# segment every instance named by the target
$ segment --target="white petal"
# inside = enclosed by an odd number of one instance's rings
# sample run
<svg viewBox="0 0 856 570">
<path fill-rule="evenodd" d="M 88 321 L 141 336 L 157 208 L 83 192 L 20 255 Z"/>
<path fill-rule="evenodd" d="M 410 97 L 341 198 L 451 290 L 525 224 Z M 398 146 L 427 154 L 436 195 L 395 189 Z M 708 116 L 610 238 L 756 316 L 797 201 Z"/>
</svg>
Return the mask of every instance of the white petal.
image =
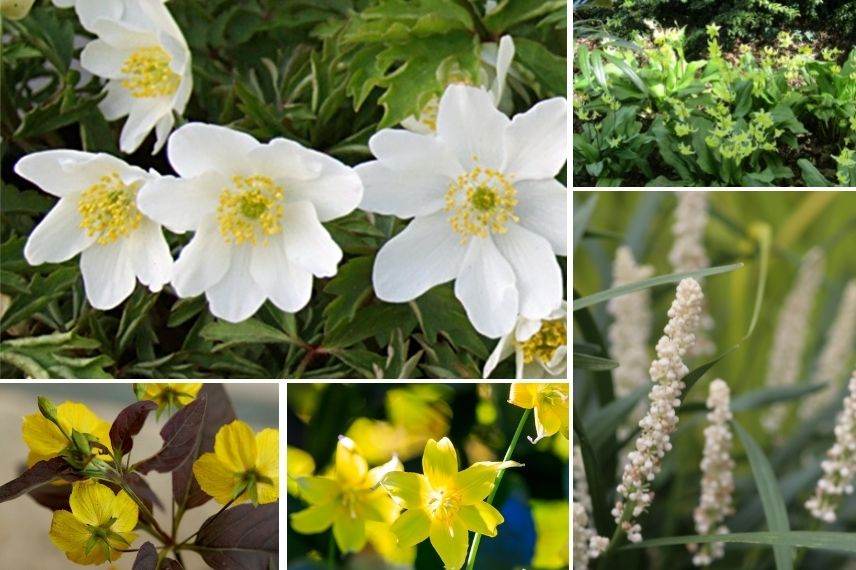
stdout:
<svg viewBox="0 0 856 570">
<path fill-rule="evenodd" d="M 506 156 L 503 171 L 514 176 L 516 180 L 541 179 L 553 178 L 557 175 L 566 161 L 567 152 L 567 100 L 563 98 L 553 98 L 539 103 L 525 113 L 516 115 L 504 133 Z"/>
<path fill-rule="evenodd" d="M 462 85 L 451 85 L 446 90 L 440 102 L 438 116 L 438 135 L 453 151 L 460 164 L 468 171 L 477 163 L 482 166 L 499 169 L 502 164 L 504 155 L 503 146 L 505 130 L 510 120 L 493 105 L 492 97 L 486 90 Z"/>
<path fill-rule="evenodd" d="M 183 248 L 173 268 L 173 285 L 180 297 L 190 297 L 198 295 L 212 287 L 224 277 L 232 262 L 233 256 L 232 247 L 223 240 L 219 233 L 216 221 L 208 220 L 202 224 L 188 245 Z"/>
<path fill-rule="evenodd" d="M 518 203 L 514 211 L 519 217 L 519 224 L 547 239 L 557 255 L 567 255 L 567 204 L 568 194 L 567 189 L 554 179 L 547 180 L 532 180 L 515 183 Z"/>
<path fill-rule="evenodd" d="M 173 97 L 171 105 L 175 112 L 182 115 L 192 93 L 193 81 L 191 72 L 188 66 L 188 71 L 183 75 L 178 88 Z"/>
<path fill-rule="evenodd" d="M 166 141 L 175 123 L 174 113 L 170 112 L 161 117 L 157 122 L 155 126 L 156 132 L 156 140 L 152 152 L 153 155 L 158 153 Z"/>
<path fill-rule="evenodd" d="M 149 220 L 143 220 L 140 226 L 129 238 L 128 250 L 133 270 L 140 282 L 154 292 L 160 291 L 165 284 L 169 283 L 172 278 L 173 260 L 170 250 L 162 231 L 161 226 Z"/>
<path fill-rule="evenodd" d="M 442 176 L 452 180 L 464 172 L 463 168 L 449 147 L 439 137 L 420 135 L 405 130 L 389 129 L 383 129 L 371 137 L 369 141 L 369 147 L 372 153 L 386 168 L 397 171 Z"/>
<path fill-rule="evenodd" d="M 96 39 L 88 43 L 83 49 L 80 55 L 81 66 L 88 71 L 103 78 L 116 79 L 123 77 L 122 66 L 129 56 L 133 53 L 132 49 L 117 48 L 101 40 Z"/>
<path fill-rule="evenodd" d="M 282 138 L 276 138 L 267 143 L 261 145 L 249 152 L 246 158 L 246 171 L 266 175 L 280 182 L 288 187 L 291 182 L 317 179 L 322 169 L 322 164 L 307 153 L 305 148 L 297 142 Z"/>
<path fill-rule="evenodd" d="M 331 157 L 310 149 L 301 148 L 301 152 L 307 161 L 321 167 L 318 175 L 315 179 L 299 180 L 287 180 L 285 190 L 285 201 L 290 202 L 309 201 L 314 205 L 319 219 L 325 222 L 347 215 L 359 206 L 363 193 L 363 186 L 357 173 L 351 168 Z"/>
<path fill-rule="evenodd" d="M 132 108 L 120 134 L 120 150 L 125 153 L 130 154 L 136 151 L 161 117 L 166 113 L 172 112 L 162 98 L 149 99 L 138 99 L 136 104 Z"/>
<path fill-rule="evenodd" d="M 253 248 L 250 270 L 253 279 L 260 287 L 266 296 L 281 310 L 292 313 L 299 311 L 309 302 L 312 290 L 312 274 L 308 271 L 289 261 L 284 251 L 281 243 L 277 241 L 264 246 L 257 246 Z"/>
<path fill-rule="evenodd" d="M 87 236 L 85 231 L 79 227 L 81 219 L 77 209 L 77 195 L 62 198 L 36 227 L 31 233 L 24 248 L 24 256 L 30 265 L 36 265 L 47 262 L 56 263 L 66 261 L 88 247 L 94 242 L 94 238 Z"/>
<path fill-rule="evenodd" d="M 252 316 L 261 306 L 264 302 L 266 297 L 260 285 L 255 282 L 251 275 L 250 268 L 252 258 L 251 245 L 235 247 L 229 269 L 220 281 L 206 291 L 206 295 L 213 315 L 230 322 L 240 322 Z"/>
<path fill-rule="evenodd" d="M 119 81 L 109 81 L 106 86 L 107 95 L 99 102 L 98 107 L 106 120 L 111 121 L 129 114 L 135 100 L 125 87 L 123 87 Z"/>
<path fill-rule="evenodd" d="M 80 266 L 87 298 L 93 307 L 100 310 L 108 310 L 114 308 L 133 292 L 136 282 L 130 256 L 126 250 L 127 240 L 121 239 L 106 245 L 95 244 L 83 251 L 81 255 Z"/>
<path fill-rule="evenodd" d="M 165 35 L 171 36 L 177 42 L 181 43 L 186 48 L 186 42 L 180 29 L 169 11 L 165 5 L 165 0 L 148 1 L 144 2 L 134 2 L 137 6 L 154 29 L 158 30 L 162 41 Z"/>
<path fill-rule="evenodd" d="M 156 35 L 151 31 L 130 23 L 111 19 L 97 18 L 91 22 L 89 30 L 95 34 L 101 39 L 114 46 L 132 49 L 160 45 Z"/>
<path fill-rule="evenodd" d="M 167 154 L 171 165 L 180 176 L 190 178 L 211 170 L 216 170 L 229 176 L 242 172 L 246 165 L 246 157 L 249 152 L 262 145 L 250 135 L 225 127 L 202 123 L 188 123 L 174 132 L 170 138 L 167 147 Z"/>
<path fill-rule="evenodd" d="M 123 11 L 123 4 L 122 0 L 64 0 L 68 7 L 73 6 L 82 26 L 89 31 L 93 31 L 94 22 L 100 19 L 117 20 L 121 18 Z"/>
<path fill-rule="evenodd" d="M 76 0 L 52 0 L 53 4 L 57 7 L 62 8 L 69 8 L 74 6 Z"/>
<path fill-rule="evenodd" d="M 500 39 L 497 56 L 496 67 L 496 77 L 492 89 L 495 105 L 499 106 L 502 99 L 505 87 L 506 78 L 514 56 L 515 48 L 512 37 L 508 35 L 504 35 Z"/>
<path fill-rule="evenodd" d="M 199 228 L 204 219 L 215 217 L 220 191 L 229 185 L 229 181 L 222 175 L 216 172 L 209 172 L 192 179 L 181 179 L 171 176 L 160 177 L 148 182 L 140 189 L 137 199 L 138 208 L 148 217 L 165 226 L 176 234 Z"/>
<path fill-rule="evenodd" d="M 445 193 L 451 182 L 448 178 L 441 176 L 419 174 L 390 170 L 380 161 L 372 161 L 357 165 L 356 171 L 362 181 L 364 192 L 360 207 L 365 210 L 382 214 L 390 214 L 402 218 L 428 215 L 443 209 Z"/>
<path fill-rule="evenodd" d="M 516 284 L 519 295 L 519 312 L 521 316 L 530 319 L 546 318 L 562 301 L 562 277 L 561 270 L 550 245 L 546 239 L 514 223 L 508 225 L 506 233 L 492 235 L 497 247 L 505 259 L 510 263 L 516 278 Z"/>
<path fill-rule="evenodd" d="M 512 335 L 503 335 L 498 342 L 485 364 L 483 372 L 483 378 L 487 379 L 499 363 L 513 353 L 515 348 L 515 344 Z"/>
<path fill-rule="evenodd" d="M 465 259 L 455 283 L 455 294 L 461 301 L 471 322 L 478 332 L 491 338 L 497 338 L 511 331 L 517 318 L 518 308 L 518 293 L 515 283 L 515 276 L 511 266 L 500 253 L 490 237 L 471 239 Z"/>
<path fill-rule="evenodd" d="M 308 202 L 287 203 L 281 221 L 283 229 L 282 242 L 285 253 L 290 261 L 319 277 L 329 277 L 336 274 L 338 264 L 342 258 L 342 251 L 319 221 L 313 205 Z"/>
<path fill-rule="evenodd" d="M 62 197 L 81 191 L 87 187 L 84 182 L 77 181 L 74 172 L 76 166 L 92 161 L 97 156 L 92 153 L 70 150 L 49 150 L 32 153 L 23 157 L 15 164 L 14 171 L 20 176 L 33 183 L 46 192 L 58 197 Z"/>
<path fill-rule="evenodd" d="M 443 212 L 429 216 L 416 218 L 402 231 L 381 247 L 376 257 L 372 279 L 375 292 L 380 299 L 390 302 L 404 302 L 414 299 L 436 285 L 453 280 L 458 273 L 466 252 L 466 247 L 461 244 L 460 236 L 452 232 Z"/>
<path fill-rule="evenodd" d="M 542 325 L 542 319 L 538 319 L 520 318 L 515 328 L 515 333 L 514 331 L 515 339 L 519 342 L 524 342 L 530 338 L 539 331 Z M 549 315 L 548 318 L 552 318 Z"/>
</svg>

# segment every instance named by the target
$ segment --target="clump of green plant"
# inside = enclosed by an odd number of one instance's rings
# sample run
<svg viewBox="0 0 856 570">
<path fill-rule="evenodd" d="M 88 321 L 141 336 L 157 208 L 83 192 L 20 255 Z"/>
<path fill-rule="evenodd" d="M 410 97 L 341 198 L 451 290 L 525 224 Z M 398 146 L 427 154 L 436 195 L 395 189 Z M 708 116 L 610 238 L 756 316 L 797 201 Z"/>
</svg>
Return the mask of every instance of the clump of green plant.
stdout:
<svg viewBox="0 0 856 570">
<path fill-rule="evenodd" d="M 663 29 L 651 23 L 651 35 L 636 35 L 632 48 L 606 41 L 593 50 L 580 44 L 575 57 L 575 146 L 574 173 L 577 184 L 617 185 L 642 183 L 696 185 L 760 186 L 786 183 L 819 186 L 846 185 L 853 182 L 852 148 L 856 142 L 856 49 L 841 63 L 842 51 L 830 47 L 817 54 L 810 46 L 796 42 L 790 33 L 779 33 L 776 43 L 756 51 L 744 44 L 737 54 L 725 54 L 719 42 L 720 27 L 712 24 L 707 27 L 707 59 L 688 60 L 685 54 L 685 29 Z M 606 119 L 618 108 L 633 110 L 622 114 L 619 125 Z M 601 161 L 601 156 L 622 156 L 633 152 L 633 160 Z"/>
</svg>

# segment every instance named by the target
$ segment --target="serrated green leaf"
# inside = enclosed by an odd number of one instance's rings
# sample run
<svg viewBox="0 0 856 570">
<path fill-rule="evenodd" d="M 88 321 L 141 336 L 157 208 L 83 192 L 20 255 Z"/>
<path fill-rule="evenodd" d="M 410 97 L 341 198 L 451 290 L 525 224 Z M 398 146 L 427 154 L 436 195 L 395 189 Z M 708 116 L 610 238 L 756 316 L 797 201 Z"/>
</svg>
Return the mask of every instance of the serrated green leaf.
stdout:
<svg viewBox="0 0 856 570">
<path fill-rule="evenodd" d="M 237 323 L 231 323 L 224 321 L 213 322 L 206 325 L 201 332 L 202 338 L 212 341 L 217 341 L 232 344 L 255 343 L 283 343 L 288 344 L 293 341 L 287 334 L 254 318 Z"/>
</svg>

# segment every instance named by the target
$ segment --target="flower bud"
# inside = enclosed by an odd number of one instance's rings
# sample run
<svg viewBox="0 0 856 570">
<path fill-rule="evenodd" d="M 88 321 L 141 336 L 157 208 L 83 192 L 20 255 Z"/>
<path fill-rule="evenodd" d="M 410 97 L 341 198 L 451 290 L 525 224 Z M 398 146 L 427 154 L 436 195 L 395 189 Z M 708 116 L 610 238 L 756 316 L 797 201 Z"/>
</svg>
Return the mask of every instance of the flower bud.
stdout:
<svg viewBox="0 0 856 570">
<path fill-rule="evenodd" d="M 57 408 L 50 399 L 42 396 L 38 396 L 37 401 L 39 411 L 48 420 L 56 424 L 58 422 L 57 415 Z"/>
<path fill-rule="evenodd" d="M 0 0 L 0 13 L 5 18 L 12 20 L 18 20 L 22 19 L 28 15 L 35 0 Z"/>
</svg>

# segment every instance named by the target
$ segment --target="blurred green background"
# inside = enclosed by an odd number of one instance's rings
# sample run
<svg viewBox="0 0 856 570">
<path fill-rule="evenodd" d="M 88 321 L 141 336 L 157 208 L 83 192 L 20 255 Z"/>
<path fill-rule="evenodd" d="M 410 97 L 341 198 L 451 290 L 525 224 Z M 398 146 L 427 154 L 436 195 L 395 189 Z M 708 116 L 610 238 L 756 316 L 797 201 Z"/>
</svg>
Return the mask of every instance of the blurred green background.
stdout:
<svg viewBox="0 0 856 570">
<path fill-rule="evenodd" d="M 384 463 L 397 453 L 407 471 L 422 473 L 421 456 L 427 439 L 448 436 L 456 448 L 461 470 L 477 461 L 501 460 L 523 413 L 522 409 L 507 403 L 510 384 L 403 384 L 373 383 L 369 384 L 289 384 L 287 389 L 288 409 L 288 447 L 306 451 L 314 460 L 316 474 L 322 473 L 330 464 L 340 434 L 351 437 L 372 466 Z M 569 516 L 568 441 L 559 435 L 543 439 L 534 446 L 521 436 L 512 458 L 526 467 L 507 470 L 494 504 L 506 518 L 495 538 L 483 537 L 475 567 L 482 570 L 545 569 L 568 568 Z M 376 545 L 368 544 L 362 552 L 340 560 L 338 567 L 357 569 L 410 568 L 440 570 L 442 564 L 427 540 L 418 546 L 415 561 L 402 557 L 394 562 L 379 555 Z M 289 527 L 287 538 L 289 569 L 326 568 L 331 531 L 314 535 L 299 535 Z M 303 509 L 305 504 L 289 495 L 288 512 L 293 513 Z M 535 427 L 531 417 L 522 434 L 535 437 Z M 288 462 L 288 473 L 292 475 L 297 463 Z"/>
<path fill-rule="evenodd" d="M 641 517 L 644 538 L 694 534 L 692 511 L 698 501 L 704 413 L 699 413 L 711 379 L 722 378 L 731 386 L 732 399 L 764 387 L 769 354 L 782 302 L 792 286 L 802 256 L 815 245 L 827 255 L 823 281 L 813 307 L 799 381 L 808 382 L 848 280 L 856 277 L 856 192 L 709 191 L 709 217 L 704 243 L 712 266 L 743 262 L 744 268 L 706 278 L 702 284 L 715 325 L 711 335 L 719 354 L 737 344 L 749 328 L 758 279 L 758 244 L 752 237 L 753 226 L 768 223 L 773 233 L 768 278 L 759 319 L 753 336 L 712 368 L 691 391 L 685 405 L 672 450 L 654 487 L 658 495 L 651 512 Z M 596 205 L 583 237 L 575 245 L 573 287 L 582 297 L 611 287 L 612 264 L 616 248 L 623 244 L 630 246 L 638 263 L 653 265 L 655 276 L 674 272 L 667 258 L 673 242 L 672 228 L 676 199 L 674 192 L 574 192 L 575 213 L 596 194 Z M 760 407 L 734 415 L 762 445 L 781 485 L 793 530 L 856 530 L 856 497 L 851 496 L 840 510 L 838 524 L 817 526 L 803 506 L 820 473 L 819 462 L 833 441 L 832 426 L 842 398 L 833 398 L 837 406 L 809 422 L 796 421 L 795 404 L 789 403 L 789 416 L 779 434 L 771 438 L 760 428 L 760 420 L 769 408 Z M 726 520 L 732 532 L 768 530 L 742 446 L 735 435 L 734 453 L 737 464 L 736 515 Z M 771 549 L 728 545 L 726 558 L 712 568 L 772 568 Z M 594 392 L 593 372 L 574 370 L 575 409 L 588 423 L 600 407 Z M 689 553 L 682 547 L 669 547 L 624 562 L 643 568 L 691 567 Z M 675 285 L 664 285 L 651 289 L 654 322 L 650 337 L 650 355 L 667 320 L 666 312 L 674 297 Z M 800 568 L 842 568 L 842 557 L 812 552 L 803 559 Z M 611 320 L 604 302 L 589 309 L 604 339 Z M 690 371 L 712 357 L 705 357 L 687 361 Z M 614 485 L 608 486 L 608 507 L 614 504 Z M 575 341 L 581 341 L 579 324 L 575 321 Z M 845 378 L 841 377 L 839 387 L 843 398 Z M 845 369 L 852 370 L 854 350 Z"/>
</svg>

